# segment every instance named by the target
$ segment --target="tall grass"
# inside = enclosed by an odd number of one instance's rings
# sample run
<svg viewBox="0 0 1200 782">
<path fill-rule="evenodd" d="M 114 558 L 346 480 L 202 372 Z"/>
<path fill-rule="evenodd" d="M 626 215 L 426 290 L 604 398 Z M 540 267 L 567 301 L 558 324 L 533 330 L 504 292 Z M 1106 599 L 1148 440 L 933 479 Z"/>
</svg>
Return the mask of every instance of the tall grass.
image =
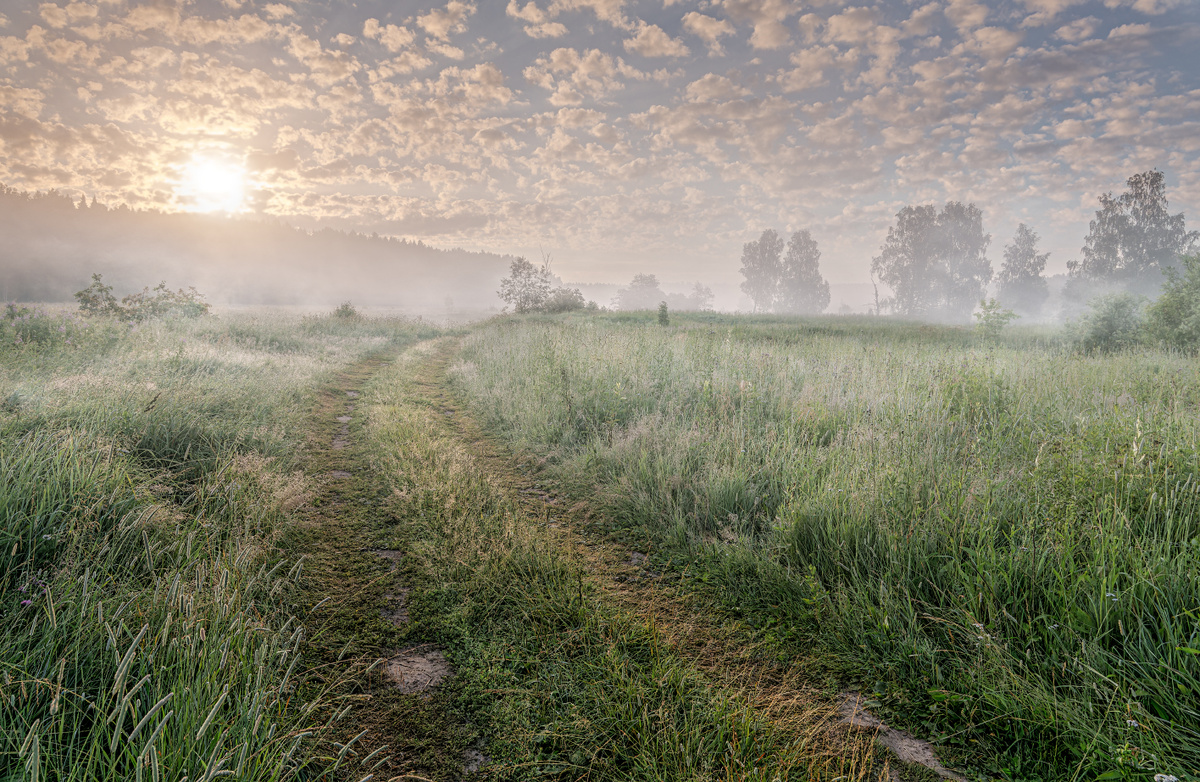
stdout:
<svg viewBox="0 0 1200 782">
<path fill-rule="evenodd" d="M 489 736 L 490 778 L 518 780 L 536 778 L 614 780 L 740 779 L 871 779 L 871 758 L 834 756 L 823 746 L 823 727 L 795 737 L 773 727 L 735 694 L 715 688 L 665 645 L 657 631 L 607 605 L 584 580 L 579 568 L 554 544 L 553 533 L 535 523 L 475 459 L 413 379 L 430 371 L 420 348 L 384 370 L 364 389 L 365 439 L 374 471 L 385 478 L 392 493 L 386 515 L 401 524 L 380 530 L 380 544 L 404 549 L 414 621 L 421 638 L 433 637 L 450 646 L 463 696 L 474 704 Z"/>
<path fill-rule="evenodd" d="M 220 319 L 154 321 L 134 326 L 99 319 L 67 342 L 5 344 L 0 371 L 0 639 L 0 779 L 210 780 L 223 775 L 262 781 L 303 777 L 350 761 L 354 749 L 330 743 L 331 688 L 297 666 L 304 634 L 286 599 L 301 566 L 297 553 L 282 553 L 273 546 L 285 512 L 303 503 L 311 488 L 296 464 L 312 387 L 326 374 L 372 350 L 417 338 L 422 328 L 401 321 L 341 324 L 329 318 L 306 320 L 230 315 Z"/>
<path fill-rule="evenodd" d="M 663 546 L 707 562 L 705 573 L 730 605 L 784 640 L 816 638 L 891 710 L 936 739 L 971 750 L 981 766 L 1015 777 L 1200 775 L 1200 458 L 1200 362 L 1165 353 L 1128 353 L 1100 359 L 1069 355 L 1045 332 L 1021 332 L 999 346 L 982 346 L 968 331 L 854 319 L 743 321 L 710 317 L 663 329 L 634 319 L 500 319 L 468 337 L 455 380 L 479 411 L 517 448 L 539 453 L 561 480 L 597 497 L 619 526 L 647 531 Z"/>
</svg>

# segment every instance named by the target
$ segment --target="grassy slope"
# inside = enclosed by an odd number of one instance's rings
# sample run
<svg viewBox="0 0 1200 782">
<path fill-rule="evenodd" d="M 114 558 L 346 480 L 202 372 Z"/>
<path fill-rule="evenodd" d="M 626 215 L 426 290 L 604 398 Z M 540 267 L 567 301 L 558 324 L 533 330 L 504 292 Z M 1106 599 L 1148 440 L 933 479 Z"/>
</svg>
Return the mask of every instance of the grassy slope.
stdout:
<svg viewBox="0 0 1200 782">
<path fill-rule="evenodd" d="M 1195 655 L 1199 596 L 1197 412 L 1200 390 L 1196 361 L 1156 353 L 1081 360 L 1031 335 L 985 350 L 963 331 L 861 321 L 675 319 L 670 329 L 625 318 L 500 320 L 472 334 L 455 377 L 474 407 L 514 448 L 538 454 L 558 480 L 583 496 L 596 491 L 617 527 L 652 536 L 664 552 L 713 585 L 722 599 L 787 650 L 817 638 L 896 715 L 953 747 L 982 771 L 1021 778 L 1200 774 L 1200 672 Z"/>
</svg>

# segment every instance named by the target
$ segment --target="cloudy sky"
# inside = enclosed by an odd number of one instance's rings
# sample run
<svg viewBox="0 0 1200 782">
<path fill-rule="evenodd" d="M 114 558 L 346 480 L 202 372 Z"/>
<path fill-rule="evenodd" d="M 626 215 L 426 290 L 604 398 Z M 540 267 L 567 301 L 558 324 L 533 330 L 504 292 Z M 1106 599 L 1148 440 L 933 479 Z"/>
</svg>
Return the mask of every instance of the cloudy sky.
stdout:
<svg viewBox="0 0 1200 782">
<path fill-rule="evenodd" d="M 231 208 L 426 240 L 432 244 L 554 258 L 555 271 L 574 281 L 625 282 L 637 271 L 655 271 L 663 278 L 735 286 L 741 245 L 766 229 L 810 229 L 824 251 L 823 271 L 833 283 L 863 281 L 896 211 L 906 204 L 972 200 L 983 209 L 995 267 L 1019 220 L 1041 233 L 1053 273 L 1077 255 L 1100 192 L 1121 190 L 1128 175 L 1157 167 L 1165 172 L 1172 211 L 1186 211 L 1191 228 L 1200 224 L 1200 8 L 1196 0 L 809 0 L 439 0 L 435 2 L 170 0 L 6 0 L 0 7 L 0 183 L 24 189 L 59 188 L 145 209 Z"/>
</svg>

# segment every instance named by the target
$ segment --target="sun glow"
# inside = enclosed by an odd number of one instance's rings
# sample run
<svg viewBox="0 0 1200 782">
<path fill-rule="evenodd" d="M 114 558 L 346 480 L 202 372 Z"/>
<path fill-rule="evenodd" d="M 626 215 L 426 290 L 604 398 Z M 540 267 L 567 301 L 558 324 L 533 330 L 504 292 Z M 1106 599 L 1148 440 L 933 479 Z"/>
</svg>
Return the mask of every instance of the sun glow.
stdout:
<svg viewBox="0 0 1200 782">
<path fill-rule="evenodd" d="M 247 173 L 244 165 L 223 157 L 207 153 L 196 153 L 184 167 L 176 191 L 176 196 L 183 208 L 189 211 L 206 212 L 241 212 L 246 208 L 247 184 Z"/>
</svg>

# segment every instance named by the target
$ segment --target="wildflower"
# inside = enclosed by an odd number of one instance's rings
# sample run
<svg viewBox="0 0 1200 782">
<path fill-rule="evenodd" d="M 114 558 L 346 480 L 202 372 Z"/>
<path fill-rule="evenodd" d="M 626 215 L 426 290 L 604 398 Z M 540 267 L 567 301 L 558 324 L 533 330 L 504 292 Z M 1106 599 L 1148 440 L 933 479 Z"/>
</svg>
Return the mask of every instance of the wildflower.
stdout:
<svg viewBox="0 0 1200 782">
<path fill-rule="evenodd" d="M 1131 727 L 1140 727 L 1139 723 L 1135 720 L 1131 719 L 1127 719 L 1126 724 Z"/>
<path fill-rule="evenodd" d="M 25 606 L 30 605 L 32 604 L 32 600 L 27 599 L 22 601 L 21 601 L 20 605 Z"/>
<path fill-rule="evenodd" d="M 1179 782 L 1179 778 L 1172 775 L 1159 773 L 1154 776 L 1154 782 Z"/>
</svg>

